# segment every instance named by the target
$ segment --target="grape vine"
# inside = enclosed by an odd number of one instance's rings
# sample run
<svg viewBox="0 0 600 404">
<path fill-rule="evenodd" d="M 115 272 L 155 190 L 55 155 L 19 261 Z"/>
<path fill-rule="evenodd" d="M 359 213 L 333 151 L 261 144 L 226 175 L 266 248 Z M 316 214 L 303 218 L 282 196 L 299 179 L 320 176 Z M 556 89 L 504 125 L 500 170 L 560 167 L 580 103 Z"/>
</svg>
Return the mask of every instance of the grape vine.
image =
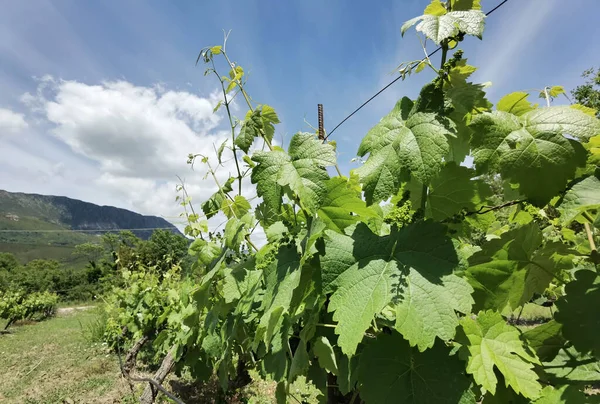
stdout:
<svg viewBox="0 0 600 404">
<path fill-rule="evenodd" d="M 5 329 L 8 329 L 15 321 L 31 319 L 35 316 L 39 319 L 47 318 L 55 314 L 56 306 L 58 302 L 58 295 L 48 292 L 41 292 L 27 293 L 22 290 L 13 290 L 11 291 L 0 292 L 0 318 L 6 320 Z"/>
<path fill-rule="evenodd" d="M 356 152 L 365 162 L 347 175 L 330 176 L 330 167 L 337 168 L 335 143 L 319 140 L 314 133 L 296 133 L 285 150 L 273 141 L 279 119 L 272 106 L 255 104 L 247 92 L 244 68 L 232 62 L 224 45 L 204 48 L 198 58 L 219 81 L 224 97 L 214 111 L 224 106 L 231 125 L 231 138 L 219 145 L 216 164 L 206 157 L 190 155 L 190 163 L 200 157 L 219 188 L 201 207 L 204 214 L 188 213 L 188 234 L 196 238 L 189 251 L 196 256 L 197 282 L 162 292 L 176 304 L 165 314 L 147 314 L 160 318 L 160 327 L 151 322 L 155 347 L 165 353 L 174 346 L 177 365 L 202 380 L 215 373 L 226 390 L 244 369 L 256 368 L 263 377 L 276 381 L 279 402 L 295 402 L 293 383 L 301 377 L 319 390 L 320 402 L 412 403 L 593 402 L 585 388 L 600 381 L 599 317 L 600 287 L 597 246 L 600 226 L 600 170 L 597 166 L 600 123 L 593 111 L 577 105 L 541 107 L 529 101 L 527 92 L 515 92 L 502 97 L 495 106 L 485 98 L 485 86 L 468 80 L 476 68 L 468 64 L 461 50 L 453 51 L 466 35 L 483 37 L 485 18 L 478 0 L 433 0 L 424 13 L 401 26 L 402 34 L 413 26 L 427 39 L 443 47 L 439 69 L 428 59 L 403 66 L 401 74 L 419 73 L 430 66 L 436 77 L 424 86 L 416 100 L 403 97 L 363 138 Z M 512 321 L 513 315 L 544 296 L 554 307 L 551 320 L 526 329 Z M 221 184 L 214 173 L 227 149 L 235 161 L 236 173 Z M 208 237 L 207 219 L 219 213 L 228 219 L 221 235 Z M 243 121 L 234 119 L 230 106 L 234 99 L 247 103 L 248 111 Z M 248 181 L 255 186 L 260 202 L 256 206 L 241 193 Z M 252 240 L 256 227 L 263 228 L 268 242 L 259 248 Z M 217 71 L 221 58 L 230 72 L 224 77 Z M 468 155 L 474 160 L 471 168 L 462 165 Z M 134 291 L 128 304 L 139 308 Z M 561 93 L 559 86 L 550 87 L 554 97 Z M 146 333 L 131 315 L 127 320 Z M 186 197 L 183 206 L 193 206 Z"/>
</svg>

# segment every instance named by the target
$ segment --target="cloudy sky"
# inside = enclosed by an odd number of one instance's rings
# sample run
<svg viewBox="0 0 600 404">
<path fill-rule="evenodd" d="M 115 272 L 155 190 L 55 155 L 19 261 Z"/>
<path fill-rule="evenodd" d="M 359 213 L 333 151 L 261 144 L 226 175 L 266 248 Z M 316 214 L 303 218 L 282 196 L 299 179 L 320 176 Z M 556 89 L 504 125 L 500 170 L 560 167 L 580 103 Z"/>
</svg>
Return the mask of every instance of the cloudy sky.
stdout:
<svg viewBox="0 0 600 404">
<path fill-rule="evenodd" d="M 211 111 L 220 98 L 215 77 L 203 77 L 203 67 L 194 67 L 199 48 L 221 44 L 223 31 L 232 29 L 227 51 L 249 74 L 248 90 L 256 101 L 274 106 L 282 121 L 276 130 L 276 139 L 285 145 L 294 132 L 311 130 L 304 120 L 316 126 L 317 103 L 324 103 L 326 128 L 330 128 L 394 77 L 393 70 L 400 62 L 422 58 L 422 50 L 413 29 L 401 38 L 400 27 L 405 20 L 421 14 L 427 0 L 335 1 L 202 1 L 116 0 L 94 1 L 62 0 L 3 0 L 0 16 L 0 189 L 66 196 L 164 217 L 177 224 L 180 207 L 175 203 L 177 175 L 184 179 L 196 203 L 214 193 L 215 185 L 201 170 L 192 171 L 186 163 L 188 153 L 214 154 L 214 146 L 227 137 L 226 117 Z M 581 71 L 600 64 L 599 0 L 510 0 L 487 19 L 483 42 L 471 37 L 461 44 L 470 62 L 479 67 L 474 80 L 493 82 L 487 94 L 493 103 L 508 92 L 561 84 L 569 90 L 581 83 Z M 432 78 L 427 71 L 397 83 L 335 132 L 342 171 L 350 171 L 359 140 L 404 95 L 414 97 L 422 84 Z M 220 181 L 228 177 L 231 161 L 217 171 Z M 482 0 L 484 11 L 492 9 L 500 0 Z M 246 111 L 240 103 L 235 112 L 242 119 Z"/>
</svg>

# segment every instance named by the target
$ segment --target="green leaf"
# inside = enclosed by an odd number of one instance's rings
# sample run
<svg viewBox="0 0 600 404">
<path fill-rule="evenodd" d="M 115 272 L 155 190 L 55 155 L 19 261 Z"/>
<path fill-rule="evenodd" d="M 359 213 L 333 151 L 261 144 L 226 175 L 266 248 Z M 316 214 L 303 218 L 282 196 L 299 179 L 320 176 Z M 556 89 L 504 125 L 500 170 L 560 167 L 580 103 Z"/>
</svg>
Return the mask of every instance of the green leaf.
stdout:
<svg viewBox="0 0 600 404">
<path fill-rule="evenodd" d="M 367 404 L 426 403 L 438 404 L 445 403 L 451 404 L 468 402 L 475 403 L 475 400 L 461 401 L 462 397 L 467 394 L 472 380 L 464 373 L 464 366 L 456 356 L 449 356 L 449 350 L 441 344 L 436 344 L 433 348 L 421 353 L 409 346 L 398 333 L 392 332 L 392 334 L 379 334 L 376 340 L 367 345 L 360 357 L 358 376 L 360 396 Z"/>
<path fill-rule="evenodd" d="M 433 113 L 418 112 L 403 120 L 411 103 L 403 99 L 396 106 L 392 112 L 383 118 L 381 122 L 371 129 L 362 142 L 357 153 L 361 156 L 370 153 L 369 157 L 364 165 L 355 170 L 361 179 L 368 205 L 383 200 L 396 193 L 400 184 L 401 176 L 404 171 L 409 172 L 419 181 L 426 183 L 439 172 L 443 164 L 443 158 L 449 151 L 447 136 L 453 135 L 447 128 L 448 123 L 444 119 Z"/>
<path fill-rule="evenodd" d="M 559 134 L 567 134 L 575 137 L 583 142 L 587 141 L 594 136 L 600 134 L 600 120 L 590 116 L 579 110 L 568 106 L 553 106 L 555 107 L 536 109 L 526 114 L 521 119 L 526 129 L 534 135 L 546 133 Z"/>
<path fill-rule="evenodd" d="M 554 320 L 547 322 L 549 323 L 542 324 L 524 332 L 523 334 L 529 345 L 536 353 L 540 360 L 545 361 L 551 361 L 558 353 L 560 349 L 564 346 L 566 342 L 561 333 L 562 325 Z"/>
<path fill-rule="evenodd" d="M 579 104 L 572 104 L 570 107 L 581 111 L 586 114 L 590 116 L 595 117 L 597 112 L 595 109 L 590 107 Z"/>
<path fill-rule="evenodd" d="M 412 19 L 404 23 L 401 28 L 401 32 L 403 36 L 407 29 L 416 24 L 416 30 L 421 32 L 439 46 L 443 40 L 456 36 L 460 32 L 470 35 L 481 37 L 483 33 L 484 27 L 485 14 L 479 10 L 468 10 L 464 11 L 452 11 L 442 15 L 436 15 L 426 14 Z"/>
<path fill-rule="evenodd" d="M 475 211 L 484 201 L 486 197 L 491 196 L 491 191 L 488 185 L 480 180 L 472 180 L 471 178 L 475 176 L 475 171 L 466 167 L 460 166 L 453 163 L 448 163 L 442 169 L 438 176 L 432 180 L 427 197 L 428 202 L 427 207 L 427 215 L 436 220 L 442 220 L 452 216 L 464 209 L 471 211 Z"/>
<path fill-rule="evenodd" d="M 301 273 L 300 266 L 300 257 L 296 250 L 290 246 L 282 246 L 279 250 L 275 259 L 265 270 L 265 279 L 266 285 L 263 300 L 263 306 L 264 311 L 255 337 L 255 343 L 264 337 L 265 344 L 269 345 L 273 336 L 281 326 L 283 319 L 283 313 L 287 313 L 290 307 L 294 291 L 299 286 Z"/>
<path fill-rule="evenodd" d="M 304 340 L 300 340 L 300 342 L 296 348 L 291 363 L 288 378 L 288 382 L 291 383 L 297 378 L 307 373 L 309 366 L 309 358 L 307 350 L 306 343 Z"/>
<path fill-rule="evenodd" d="M 221 247 L 215 243 L 207 241 L 201 239 L 197 239 L 189 246 L 190 254 L 198 257 L 198 261 L 203 265 L 207 265 L 211 263 L 221 252 Z"/>
<path fill-rule="evenodd" d="M 216 113 L 220 108 L 223 102 L 224 101 L 220 100 L 219 101 L 213 109 L 213 113 Z"/>
<path fill-rule="evenodd" d="M 592 175 L 579 182 L 567 191 L 557 208 L 561 214 L 560 220 L 563 225 L 568 225 L 581 214 L 587 211 L 600 208 L 600 177 Z"/>
<path fill-rule="evenodd" d="M 453 244 L 445 235 L 445 229 L 439 224 L 427 221 L 413 224 L 398 230 L 393 230 L 390 235 L 381 237 L 372 233 L 366 225 L 359 223 L 350 237 L 326 230 L 325 255 L 321 258 L 322 272 L 322 285 L 324 293 L 333 293 L 327 310 L 335 312 L 333 318 L 337 323 L 335 331 L 339 336 L 338 344 L 346 355 L 352 355 L 375 316 L 397 296 L 398 284 L 400 286 L 411 267 L 431 283 L 441 283 L 440 278 L 451 273 L 458 261 Z M 422 326 L 427 328 L 436 326 L 424 321 Z M 411 329 L 418 334 L 418 324 L 414 324 Z"/>
<path fill-rule="evenodd" d="M 292 191 L 287 194 L 292 200 L 297 195 L 300 199 L 300 205 L 310 213 L 315 213 L 327 192 L 326 181 L 329 177 L 325 167 L 335 165 L 335 152 L 332 146 L 321 142 L 314 135 L 306 133 L 302 134 L 298 133 L 292 137 L 289 149 L 289 154 L 276 146 L 272 152 L 255 152 L 251 159 L 259 164 L 252 170 L 251 181 L 257 185 L 257 194 L 262 197 L 268 211 L 278 215 L 281 207 L 283 194 L 288 189 Z"/>
<path fill-rule="evenodd" d="M 245 118 L 239 133 L 235 140 L 235 145 L 247 154 L 256 137 L 260 137 L 260 130 L 262 129 L 262 125 L 261 110 L 256 108 L 254 111 L 248 111 Z"/>
<path fill-rule="evenodd" d="M 440 0 L 432 0 L 430 4 L 425 8 L 424 13 L 425 14 L 436 16 L 440 16 L 446 14 L 447 12 L 446 8 L 445 7 L 441 2 Z"/>
<path fill-rule="evenodd" d="M 224 230 L 225 246 L 233 250 L 238 250 L 242 242 L 243 242 L 251 227 L 253 222 L 253 217 L 251 214 L 247 214 L 239 218 L 233 217 L 229 219 Z"/>
<path fill-rule="evenodd" d="M 318 360 L 321 367 L 325 369 L 329 372 L 335 375 L 339 375 L 338 367 L 334 350 L 326 336 L 320 336 L 314 341 L 313 346 L 313 350 Z"/>
<path fill-rule="evenodd" d="M 253 111 L 248 111 L 239 133 L 235 140 L 235 145 L 237 146 L 247 154 L 255 138 L 259 137 L 263 137 L 271 142 L 275 133 L 274 124 L 280 123 L 279 119 L 274 109 L 267 105 L 261 105 Z"/>
<path fill-rule="evenodd" d="M 459 321 L 455 311 L 466 314 L 470 312 L 473 301 L 471 294 L 473 290 L 466 280 L 455 275 L 447 275 L 441 278 L 439 283 L 432 283 L 412 268 L 405 280 L 406 286 L 400 286 L 401 300 L 396 308 L 396 328 L 409 342 L 411 346 L 417 346 L 421 352 L 433 346 L 437 337 L 444 341 L 449 341 L 454 337 Z"/>
<path fill-rule="evenodd" d="M 247 199 L 240 195 L 236 195 L 233 199 L 233 201 L 229 199 L 224 199 L 221 205 L 221 209 L 228 218 L 240 218 L 250 211 L 251 206 Z"/>
<path fill-rule="evenodd" d="M 226 303 L 231 303 L 238 300 L 256 285 L 262 277 L 262 271 L 251 270 L 251 268 L 245 268 L 243 265 L 232 269 L 230 268 L 226 269 L 223 281 L 223 297 Z"/>
<path fill-rule="evenodd" d="M 563 385 L 558 387 L 547 386 L 542 390 L 540 398 L 534 401 L 535 404 L 567 404 L 576 403 L 581 404 L 598 402 L 598 400 L 593 397 L 588 396 L 574 386 Z"/>
<path fill-rule="evenodd" d="M 206 201 L 201 205 L 203 211 L 207 218 L 211 218 L 217 214 L 221 208 L 223 202 L 226 198 L 225 194 L 230 192 L 233 190 L 232 185 L 235 180 L 235 177 L 230 177 L 223 185 L 221 189 L 216 192 Z"/>
<path fill-rule="evenodd" d="M 498 111 L 502 111 L 513 114 L 517 116 L 520 116 L 524 114 L 537 108 L 539 104 L 534 104 L 530 103 L 527 99 L 530 93 L 524 92 L 514 92 L 509 94 L 508 94 L 501 98 L 496 107 Z"/>
<path fill-rule="evenodd" d="M 530 399 L 534 399 L 540 396 L 541 386 L 538 381 L 538 377 L 534 371 L 532 363 L 539 363 L 538 358 L 527 352 L 519 336 L 519 330 L 506 322 L 499 313 L 491 311 L 479 312 L 476 320 L 467 315 L 461 321 L 462 328 L 465 340 L 461 341 L 463 353 L 468 356 L 467 372 L 473 375 L 475 382 L 494 395 L 498 381 L 493 368 L 497 368 L 504 377 L 507 384 L 511 386 L 514 391 Z"/>
<path fill-rule="evenodd" d="M 578 270 L 575 274 L 576 280 L 569 282 L 565 288 L 565 295 L 560 298 L 556 301 L 556 306 L 558 311 L 555 316 L 556 321 L 563 325 L 562 333 L 566 339 L 570 341 L 577 350 L 584 353 L 592 351 L 600 359 L 600 341 L 597 336 L 600 331 L 600 317 L 596 310 L 590 309 L 600 307 L 600 276 L 595 272 L 588 270 Z"/>
<path fill-rule="evenodd" d="M 504 233 L 497 239 L 492 239 L 481 246 L 482 250 L 472 255 L 469 259 L 469 266 L 466 275 L 474 289 L 475 310 L 484 309 L 495 309 L 499 311 L 503 310 L 507 305 L 513 310 L 530 300 L 534 293 L 543 293 L 555 274 L 560 270 L 572 267 L 572 259 L 568 259 L 570 252 L 559 244 L 549 243 L 540 249 L 542 242 L 542 234 L 537 225 L 533 222 Z"/>
<path fill-rule="evenodd" d="M 451 10 L 456 11 L 461 11 L 476 10 L 480 10 L 481 8 L 480 0 L 450 0 L 451 2 Z"/>
<path fill-rule="evenodd" d="M 288 229 L 283 222 L 277 221 L 271 225 L 265 230 L 265 234 L 269 243 L 272 243 L 278 241 L 282 238 L 284 234 L 288 233 Z"/>
<path fill-rule="evenodd" d="M 570 347 L 561 349 L 553 360 L 548 362 L 543 362 L 543 368 L 547 381 L 554 384 L 580 384 L 585 385 L 596 382 L 600 382 L 600 361 L 593 357 L 588 355 L 579 353 L 574 347 Z"/>
<path fill-rule="evenodd" d="M 474 130 L 472 141 L 474 162 L 478 172 L 495 172 L 500 173 L 512 182 L 519 185 L 519 192 L 527 197 L 532 203 L 542 206 L 566 186 L 567 182 L 574 176 L 576 168 L 585 164 L 585 157 L 583 149 L 579 143 L 563 136 L 568 133 L 582 135 L 595 132 L 593 118 L 571 108 L 553 107 L 533 110 L 519 116 L 501 111 L 479 114 L 474 117 L 470 127 Z"/>
<path fill-rule="evenodd" d="M 263 105 L 259 108 L 261 108 L 262 130 L 263 136 L 271 142 L 273 139 L 275 131 L 274 124 L 281 123 L 275 111 L 271 106 L 267 105 Z"/>
<path fill-rule="evenodd" d="M 444 86 L 445 95 L 449 98 L 454 110 L 450 116 L 456 116 L 461 118 L 465 123 L 471 119 L 471 115 L 485 111 L 490 109 L 492 104 L 485 98 L 484 84 L 475 84 L 471 82 L 467 82 L 467 79 L 477 68 L 467 64 L 467 59 L 461 59 L 448 73 L 449 80 L 444 82 Z M 455 123 L 458 120 L 454 119 Z"/>
<path fill-rule="evenodd" d="M 564 87 L 562 86 L 552 86 L 549 91 L 549 95 L 552 97 L 556 97 L 561 94 L 565 94 L 566 93 Z"/>
<path fill-rule="evenodd" d="M 214 46 L 210 48 L 211 52 L 215 55 L 221 54 L 222 48 L 222 46 Z"/>
<path fill-rule="evenodd" d="M 360 196 L 360 190 L 357 190 L 347 178 L 343 177 L 335 177 L 326 181 L 327 192 L 324 197 L 317 213 L 319 217 L 325 224 L 328 228 L 342 233 L 345 228 L 359 220 L 367 220 L 368 218 L 377 216 L 373 210 L 367 207 L 365 202 Z"/>
<path fill-rule="evenodd" d="M 340 352 L 339 348 L 335 348 L 339 372 L 337 379 L 340 391 L 343 395 L 355 390 L 358 377 L 358 369 L 360 356 L 354 355 L 356 356 L 348 357 Z"/>
</svg>

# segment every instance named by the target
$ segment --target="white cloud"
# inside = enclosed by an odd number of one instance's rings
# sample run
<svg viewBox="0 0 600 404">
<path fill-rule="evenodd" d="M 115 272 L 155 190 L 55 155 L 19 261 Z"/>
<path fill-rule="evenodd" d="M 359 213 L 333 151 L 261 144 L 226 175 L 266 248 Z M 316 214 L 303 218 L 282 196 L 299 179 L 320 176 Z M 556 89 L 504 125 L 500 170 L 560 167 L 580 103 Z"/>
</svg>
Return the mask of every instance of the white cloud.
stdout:
<svg viewBox="0 0 600 404">
<path fill-rule="evenodd" d="M 37 157 L 43 147 L 36 148 L 37 154 L 23 142 L 11 145 L 28 161 L 45 172 L 46 183 L 51 182 L 53 189 L 70 190 L 65 195 L 96 203 L 109 204 L 134 210 L 140 213 L 160 216 L 177 225 L 183 225 L 184 219 L 178 216 L 184 209 L 175 201 L 178 175 L 185 180 L 188 193 L 192 196 L 196 212 L 201 211 L 200 204 L 218 189 L 211 176 L 206 176 L 206 166 L 197 160 L 193 171 L 187 163 L 189 153 L 208 156 L 220 185 L 231 176 L 237 175 L 232 153 L 227 148 L 223 154 L 223 162 L 220 166 L 216 160 L 215 151 L 223 141 L 230 140 L 231 132 L 220 127 L 229 125 L 223 119 L 224 109 L 215 114 L 213 108 L 219 100 L 219 92 L 214 92 L 205 97 L 186 91 L 172 91 L 163 84 L 145 87 L 122 81 L 110 81 L 94 84 L 44 77 L 38 80 L 39 85 L 36 92 L 24 94 L 20 99 L 39 120 L 39 128 L 44 130 L 44 134 L 37 134 L 49 147 L 42 163 Z M 248 179 L 242 190 L 247 199 L 255 197 L 255 189 Z M 13 173 L 25 168 L 19 161 L 7 161 L 6 166 Z M 25 192 L 32 192 L 30 188 L 49 189 L 43 184 L 37 184 L 34 175 Z M 209 220 L 213 229 L 223 222 L 224 216 Z M 85 165 L 86 181 L 75 180 Z M 57 143 L 65 151 L 59 152 L 49 146 Z M 67 162 L 61 163 L 65 153 L 73 157 Z M 260 230 L 256 235 L 257 241 L 263 236 Z M 254 206 L 259 201 L 255 198 L 250 200 Z"/>
<path fill-rule="evenodd" d="M 13 112 L 11 109 L 0 108 L 0 137 L 4 134 L 15 134 L 20 132 L 29 127 L 28 123 L 26 122 L 23 114 Z"/>
<path fill-rule="evenodd" d="M 46 78 L 42 83 L 37 95 L 26 94 L 22 98 L 25 103 L 42 112 L 47 120 L 54 125 L 52 133 L 75 152 L 99 163 L 103 171 L 119 176 L 139 177 L 159 179 L 171 179 L 186 169 L 186 160 L 189 153 L 209 154 L 213 149 L 213 144 L 222 142 L 227 136 L 216 129 L 222 118 L 212 112 L 215 97 L 203 98 L 191 93 L 178 91 L 167 91 L 162 86 L 146 87 L 137 86 L 125 81 L 105 82 L 99 85 L 91 85 L 75 81 L 52 81 Z"/>
</svg>

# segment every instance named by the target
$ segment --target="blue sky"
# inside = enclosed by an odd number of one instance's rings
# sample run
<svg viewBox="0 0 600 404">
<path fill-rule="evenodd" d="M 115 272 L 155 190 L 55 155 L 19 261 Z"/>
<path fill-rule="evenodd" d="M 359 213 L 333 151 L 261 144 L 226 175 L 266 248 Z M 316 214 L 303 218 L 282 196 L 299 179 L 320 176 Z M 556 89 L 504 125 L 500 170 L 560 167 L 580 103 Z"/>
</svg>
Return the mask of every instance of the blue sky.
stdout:
<svg viewBox="0 0 600 404">
<path fill-rule="evenodd" d="M 176 175 L 184 177 L 197 202 L 214 191 L 214 186 L 184 164 L 188 152 L 210 152 L 212 143 L 226 137 L 223 115 L 212 115 L 210 106 L 218 102 L 217 83 L 193 65 L 200 47 L 221 44 L 223 31 L 232 29 L 227 52 L 250 74 L 248 90 L 256 101 L 274 106 L 282 121 L 275 134 L 286 143 L 294 132 L 310 130 L 304 119 L 316 125 L 317 102 L 325 105 L 325 126 L 329 129 L 395 76 L 393 70 L 400 62 L 420 58 L 423 52 L 413 29 L 400 38 L 401 23 L 422 13 L 427 1 L 232 1 L 227 2 L 134 0 L 79 1 L 5 0 L 0 18 L 0 189 L 65 195 L 101 204 L 109 204 L 172 219 L 180 210 L 174 202 Z M 561 84 L 569 90 L 581 82 L 580 73 L 588 67 L 599 66 L 600 0 L 511 0 L 487 19 L 483 41 L 470 37 L 461 44 L 470 63 L 480 67 L 472 79 L 493 82 L 487 94 L 493 103 L 508 92 Z M 421 85 L 433 77 L 426 71 L 390 88 L 335 132 L 341 169 L 348 173 L 360 139 L 404 95 L 415 97 Z M 485 12 L 500 1 L 482 0 Z M 240 103 L 236 113 L 241 119 L 246 112 Z M 227 178 L 227 166 L 220 171 L 220 178 Z"/>
</svg>

